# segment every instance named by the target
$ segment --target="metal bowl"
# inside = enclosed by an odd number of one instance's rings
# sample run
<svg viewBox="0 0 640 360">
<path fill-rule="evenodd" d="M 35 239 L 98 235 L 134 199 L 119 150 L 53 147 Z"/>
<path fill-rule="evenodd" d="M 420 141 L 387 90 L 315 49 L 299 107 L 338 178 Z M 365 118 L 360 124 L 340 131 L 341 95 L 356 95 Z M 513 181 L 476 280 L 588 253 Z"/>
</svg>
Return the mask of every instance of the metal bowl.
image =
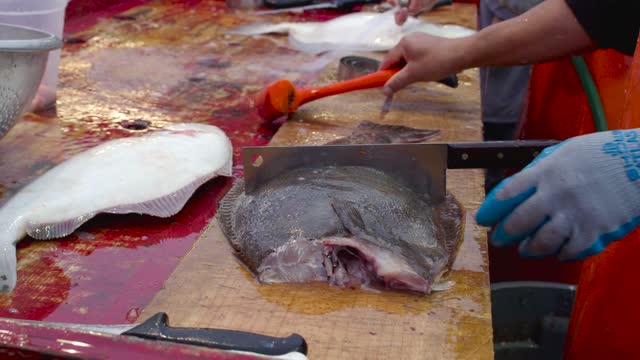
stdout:
<svg viewBox="0 0 640 360">
<path fill-rule="evenodd" d="M 54 35 L 34 29 L 6 24 L 0 24 L 0 139 L 13 127 L 35 96 L 46 67 L 49 51 L 62 47 L 62 41 Z"/>
</svg>

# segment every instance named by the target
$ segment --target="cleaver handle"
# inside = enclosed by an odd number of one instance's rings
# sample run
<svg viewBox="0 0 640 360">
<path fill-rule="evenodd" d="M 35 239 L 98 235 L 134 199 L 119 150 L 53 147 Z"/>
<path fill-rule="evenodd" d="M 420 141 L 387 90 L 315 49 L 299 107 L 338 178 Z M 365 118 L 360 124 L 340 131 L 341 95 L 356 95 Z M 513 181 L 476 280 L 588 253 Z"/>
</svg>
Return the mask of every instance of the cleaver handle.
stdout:
<svg viewBox="0 0 640 360">
<path fill-rule="evenodd" d="M 527 165 L 545 148 L 560 143 L 560 141 L 554 140 L 517 140 L 513 141 L 497 141 L 475 142 L 448 143 L 447 158 L 447 169 L 496 168 L 521 168 Z"/>
<path fill-rule="evenodd" d="M 197 328 L 185 328 L 169 327 L 168 322 L 168 316 L 164 313 L 157 313 L 146 321 L 122 334 L 147 339 L 194 345 L 225 350 L 243 351 L 271 356 L 284 355 L 289 353 L 296 352 L 307 355 L 307 345 L 305 339 L 296 333 L 284 338 L 279 338 L 241 331 L 217 329 Z"/>
</svg>

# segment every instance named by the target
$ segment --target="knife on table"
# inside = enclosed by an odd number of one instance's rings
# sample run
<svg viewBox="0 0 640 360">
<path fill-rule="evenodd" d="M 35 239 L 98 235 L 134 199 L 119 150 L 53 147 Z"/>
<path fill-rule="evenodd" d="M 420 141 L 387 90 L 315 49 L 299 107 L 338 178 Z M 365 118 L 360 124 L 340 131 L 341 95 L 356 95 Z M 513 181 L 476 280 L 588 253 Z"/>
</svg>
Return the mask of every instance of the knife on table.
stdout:
<svg viewBox="0 0 640 360">
<path fill-rule="evenodd" d="M 15 323 L 80 331 L 85 331 L 116 335 L 130 336 L 144 339 L 199 346 L 242 353 L 274 359 L 306 359 L 307 349 L 306 341 L 302 336 L 295 334 L 282 338 L 263 335 L 248 332 L 231 330 L 202 328 L 182 328 L 169 326 L 167 314 L 162 312 L 154 315 L 144 322 L 139 324 L 113 325 L 90 325 L 24 320 L 10 320 Z"/>
</svg>

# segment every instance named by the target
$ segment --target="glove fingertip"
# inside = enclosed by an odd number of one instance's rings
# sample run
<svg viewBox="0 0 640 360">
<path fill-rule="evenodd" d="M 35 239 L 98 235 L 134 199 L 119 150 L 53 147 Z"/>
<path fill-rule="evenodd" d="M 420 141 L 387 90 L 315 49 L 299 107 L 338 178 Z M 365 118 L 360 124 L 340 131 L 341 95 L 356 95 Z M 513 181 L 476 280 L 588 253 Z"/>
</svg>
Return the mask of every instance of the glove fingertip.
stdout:
<svg viewBox="0 0 640 360">
<path fill-rule="evenodd" d="M 539 255 L 533 255 L 528 252 L 528 242 L 534 238 L 536 234 L 546 223 L 550 221 L 550 217 L 546 217 L 541 223 L 526 231 L 518 234 L 510 234 L 506 232 L 504 228 L 509 218 L 509 217 L 499 223 L 495 229 L 492 238 L 492 245 L 499 247 L 513 245 L 517 243 L 521 243 L 519 249 L 520 255 L 531 257 L 536 257 Z M 546 256 L 546 254 L 541 254 L 541 257 Z"/>
<path fill-rule="evenodd" d="M 511 178 L 507 178 L 494 187 L 486 197 L 484 201 L 481 205 L 476 214 L 476 220 L 478 224 L 485 226 L 489 226 L 493 225 L 502 219 L 504 216 L 500 210 L 499 201 L 495 199 L 495 195 L 499 192 L 510 179 Z"/>
</svg>

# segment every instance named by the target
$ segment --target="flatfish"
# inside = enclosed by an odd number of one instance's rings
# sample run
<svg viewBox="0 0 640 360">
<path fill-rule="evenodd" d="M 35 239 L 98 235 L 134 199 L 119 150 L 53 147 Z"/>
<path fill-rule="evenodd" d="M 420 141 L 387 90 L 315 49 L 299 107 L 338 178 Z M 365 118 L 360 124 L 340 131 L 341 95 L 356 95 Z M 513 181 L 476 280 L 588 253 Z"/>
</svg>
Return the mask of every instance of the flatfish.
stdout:
<svg viewBox="0 0 640 360">
<path fill-rule="evenodd" d="M 125 138 L 109 141 L 79 154 L 54 167 L 18 192 L 0 210 L 0 290 L 5 293 L 9 292 L 16 286 L 16 244 L 27 234 L 36 239 L 47 240 L 66 236 L 98 213 L 136 213 L 164 217 L 172 216 L 180 210 L 198 187 L 216 176 L 231 176 L 232 160 L 232 145 L 223 131 L 214 126 L 199 124 L 174 124 L 161 131 L 156 131 L 142 136 Z"/>
<path fill-rule="evenodd" d="M 367 12 L 360 12 L 344 15 L 325 22 L 285 22 L 281 23 L 259 22 L 248 24 L 231 30 L 230 34 L 251 35 L 269 34 L 273 33 L 288 34 L 289 44 L 296 50 L 308 53 L 320 53 L 330 51 L 386 51 L 395 46 L 405 35 L 415 32 L 420 32 L 447 38 L 458 38 L 472 35 L 476 31 L 456 25 L 440 25 L 427 22 L 411 17 L 402 26 L 398 26 L 395 22 L 393 9 L 383 13 Z"/>
<path fill-rule="evenodd" d="M 264 283 L 325 281 L 340 287 L 384 288 L 428 294 L 451 266 L 460 244 L 463 213 L 462 206 L 449 194 L 445 202 L 436 206 L 430 204 L 392 176 L 370 167 L 354 166 L 302 168 L 291 171 L 263 185 L 250 195 L 245 194 L 243 182 L 238 182 L 221 202 L 218 217 L 223 231 L 240 258 Z M 424 141 L 438 132 L 364 122 L 349 136 L 333 143 L 353 143 L 375 139 L 384 143 Z M 375 133 L 387 133 L 385 137 Z"/>
</svg>

